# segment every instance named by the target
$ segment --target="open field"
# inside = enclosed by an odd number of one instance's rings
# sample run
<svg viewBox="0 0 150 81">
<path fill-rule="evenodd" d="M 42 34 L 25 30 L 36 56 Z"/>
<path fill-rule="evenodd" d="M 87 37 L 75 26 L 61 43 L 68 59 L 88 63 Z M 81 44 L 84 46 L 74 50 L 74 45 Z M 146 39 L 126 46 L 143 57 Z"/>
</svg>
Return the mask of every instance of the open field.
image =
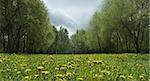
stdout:
<svg viewBox="0 0 150 81">
<path fill-rule="evenodd" d="M 150 77 L 149 76 L 150 72 L 149 61 L 149 57 L 150 55 L 146 54 L 142 55 L 132 54 L 105 54 L 95 54 L 87 55 L 89 54 L 83 55 L 22 55 L 18 55 L 10 54 L 12 55 L 6 54 L 0 54 L 0 81 L 150 81 Z"/>
</svg>

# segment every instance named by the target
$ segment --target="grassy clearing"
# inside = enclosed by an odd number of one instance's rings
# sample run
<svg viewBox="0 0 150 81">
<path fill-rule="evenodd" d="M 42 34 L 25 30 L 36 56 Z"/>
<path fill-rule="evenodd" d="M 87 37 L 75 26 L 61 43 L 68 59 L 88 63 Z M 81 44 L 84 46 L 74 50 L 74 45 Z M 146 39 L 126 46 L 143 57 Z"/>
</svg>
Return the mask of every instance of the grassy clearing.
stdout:
<svg viewBox="0 0 150 81">
<path fill-rule="evenodd" d="M 5 54 L 0 54 L 0 81 L 150 81 L 149 73 L 150 73 L 149 61 L 149 57 L 150 55 L 146 54 L 145 55 L 129 54 L 117 54 L 97 54 L 87 55 L 89 54 L 83 55 L 17 55 L 11 54 L 13 55 Z"/>
</svg>

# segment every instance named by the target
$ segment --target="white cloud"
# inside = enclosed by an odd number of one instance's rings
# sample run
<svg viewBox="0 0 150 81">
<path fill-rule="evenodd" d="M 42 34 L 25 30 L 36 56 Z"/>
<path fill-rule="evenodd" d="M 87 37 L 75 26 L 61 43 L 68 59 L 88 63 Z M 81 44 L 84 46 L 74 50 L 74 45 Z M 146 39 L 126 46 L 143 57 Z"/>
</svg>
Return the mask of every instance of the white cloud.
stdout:
<svg viewBox="0 0 150 81">
<path fill-rule="evenodd" d="M 44 0 L 45 3 L 48 8 L 48 9 L 50 13 L 51 20 L 54 24 L 59 25 L 63 25 L 67 27 L 69 30 L 70 28 L 69 32 L 71 33 L 76 31 L 76 29 L 82 29 L 87 27 L 92 16 L 95 12 L 97 8 L 101 4 L 102 0 Z"/>
<path fill-rule="evenodd" d="M 72 17 L 70 16 L 66 13 L 62 11 L 56 10 L 50 10 L 49 14 L 51 17 L 52 23 L 56 25 L 64 25 L 68 27 L 73 27 L 74 29 L 77 25 L 77 24 L 76 20 Z"/>
</svg>

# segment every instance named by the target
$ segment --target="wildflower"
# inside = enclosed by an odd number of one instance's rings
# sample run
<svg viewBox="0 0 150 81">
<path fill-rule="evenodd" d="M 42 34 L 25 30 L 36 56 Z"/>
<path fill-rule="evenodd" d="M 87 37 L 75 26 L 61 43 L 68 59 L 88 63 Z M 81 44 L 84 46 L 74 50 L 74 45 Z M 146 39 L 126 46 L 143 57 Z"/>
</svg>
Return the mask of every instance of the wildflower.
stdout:
<svg viewBox="0 0 150 81">
<path fill-rule="evenodd" d="M 36 68 L 40 71 L 45 68 L 43 66 L 39 66 Z"/>
<path fill-rule="evenodd" d="M 105 76 L 104 75 L 100 75 L 97 77 L 101 80 L 105 80 Z"/>
<path fill-rule="evenodd" d="M 133 79 L 133 76 L 128 76 L 128 79 Z"/>
<path fill-rule="evenodd" d="M 65 75 L 61 74 L 58 74 L 55 76 L 59 77 L 63 77 Z"/>
<path fill-rule="evenodd" d="M 42 62 L 42 64 L 47 64 L 48 62 L 49 61 L 46 61 Z"/>
<path fill-rule="evenodd" d="M 102 64 L 103 62 L 103 60 L 94 60 L 93 63 L 96 64 Z"/>
<path fill-rule="evenodd" d="M 83 78 L 76 78 L 80 81 L 83 81 Z"/>
<path fill-rule="evenodd" d="M 48 71 L 42 71 L 42 74 L 48 75 L 50 72 Z"/>
<path fill-rule="evenodd" d="M 124 75 L 120 75 L 119 77 L 125 79 L 125 76 Z"/>
<path fill-rule="evenodd" d="M 95 78 L 96 77 L 99 75 L 95 74 Z"/>
<path fill-rule="evenodd" d="M 69 68 L 72 68 L 72 66 L 70 65 L 66 66 Z"/>
<path fill-rule="evenodd" d="M 33 76 L 38 77 L 40 76 L 37 74 Z"/>
<path fill-rule="evenodd" d="M 135 66 L 141 67 L 145 65 L 143 64 L 136 64 Z"/>
<path fill-rule="evenodd" d="M 0 58 L 0 63 L 2 63 L 3 62 Z"/>
<path fill-rule="evenodd" d="M 1 60 L 5 61 L 8 59 L 4 58 Z"/>
<path fill-rule="evenodd" d="M 28 79 L 29 77 L 30 76 L 25 76 L 25 79 Z"/>
<path fill-rule="evenodd" d="M 114 67 L 113 65 L 113 69 L 116 69 L 115 65 Z"/>
<path fill-rule="evenodd" d="M 61 67 L 60 70 L 64 70 L 65 68 L 66 67 Z"/>
<path fill-rule="evenodd" d="M 59 70 L 59 68 L 55 68 L 55 70 Z"/>
<path fill-rule="evenodd" d="M 68 81 L 65 79 L 58 79 L 55 81 Z"/>
<path fill-rule="evenodd" d="M 14 69 L 14 71 L 17 71 L 17 69 Z"/>
<path fill-rule="evenodd" d="M 18 71 L 17 70 L 17 74 L 20 74 L 22 72 Z"/>
<path fill-rule="evenodd" d="M 32 78 L 30 77 L 32 76 L 26 76 L 23 78 L 28 79 Z"/>
<path fill-rule="evenodd" d="M 65 79 L 61 80 L 64 81 L 68 81 Z"/>
<path fill-rule="evenodd" d="M 71 72 L 67 72 L 66 75 L 66 76 L 70 76 L 71 74 Z"/>
<path fill-rule="evenodd" d="M 26 64 L 20 64 L 21 67 L 26 67 L 28 65 Z"/>
<path fill-rule="evenodd" d="M 72 64 L 72 67 L 76 67 L 78 65 Z"/>
<path fill-rule="evenodd" d="M 68 65 L 66 64 L 61 65 L 64 67 L 65 67 Z"/>
<path fill-rule="evenodd" d="M 12 70 L 10 69 L 6 69 L 7 72 L 10 72 Z"/>
<path fill-rule="evenodd" d="M 142 75 L 139 76 L 140 79 L 144 79 L 144 76 Z"/>
<path fill-rule="evenodd" d="M 30 72 L 32 70 L 30 69 L 26 69 L 25 72 Z"/>
</svg>

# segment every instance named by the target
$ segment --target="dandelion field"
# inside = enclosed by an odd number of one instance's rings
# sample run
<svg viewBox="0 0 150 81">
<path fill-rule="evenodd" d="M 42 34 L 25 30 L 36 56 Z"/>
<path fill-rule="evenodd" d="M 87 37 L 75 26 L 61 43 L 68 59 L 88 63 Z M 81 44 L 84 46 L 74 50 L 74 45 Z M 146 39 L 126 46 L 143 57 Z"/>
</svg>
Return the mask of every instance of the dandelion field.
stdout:
<svg viewBox="0 0 150 81">
<path fill-rule="evenodd" d="M 149 78 L 150 71 L 149 58 L 149 54 L 140 55 L 136 54 L 94 54 L 88 55 L 90 54 L 82 55 L 84 54 L 76 55 L 41 55 L 43 54 L 37 55 L 26 55 L 20 54 L 22 55 L 10 54 L 0 54 L 0 81 L 150 81 L 150 76 Z"/>
</svg>

